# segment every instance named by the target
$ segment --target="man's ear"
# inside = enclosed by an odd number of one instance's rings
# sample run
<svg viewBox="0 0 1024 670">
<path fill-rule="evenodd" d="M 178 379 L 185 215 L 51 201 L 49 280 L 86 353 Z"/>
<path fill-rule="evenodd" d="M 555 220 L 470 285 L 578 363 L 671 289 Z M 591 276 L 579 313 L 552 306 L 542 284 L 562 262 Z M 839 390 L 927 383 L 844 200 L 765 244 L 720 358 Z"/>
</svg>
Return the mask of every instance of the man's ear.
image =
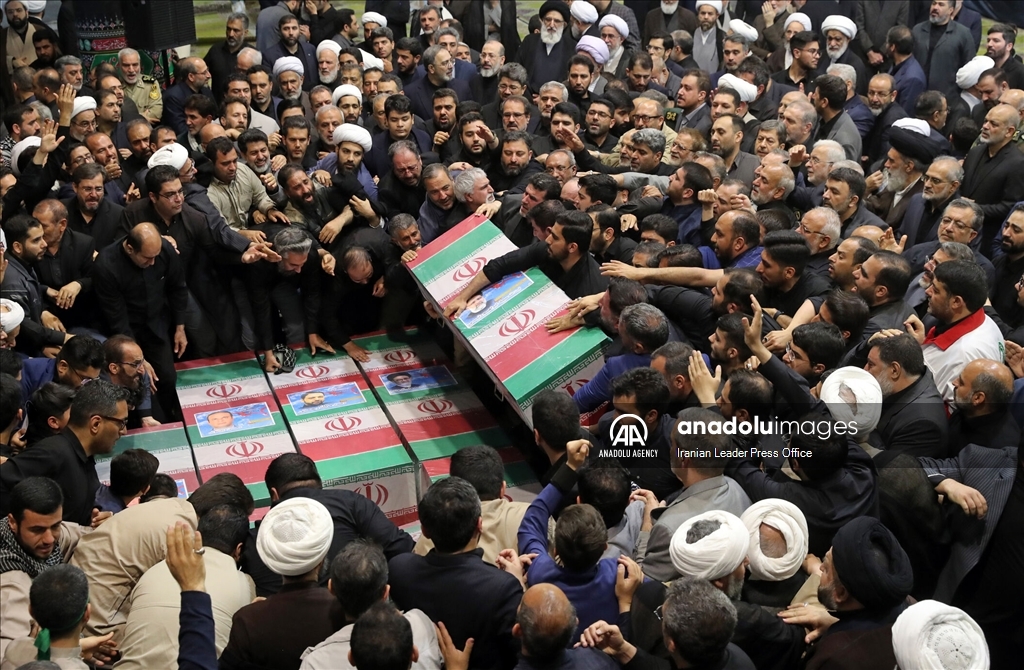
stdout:
<svg viewBox="0 0 1024 670">
<path fill-rule="evenodd" d="M 270 487 L 269 491 L 272 502 L 276 502 L 280 500 L 280 495 L 274 487 Z"/>
<path fill-rule="evenodd" d="M 411 661 L 414 665 L 419 659 L 419 651 L 415 643 L 413 646 L 411 658 Z"/>
<path fill-rule="evenodd" d="M 239 543 L 231 553 L 232 558 L 237 562 L 240 558 L 242 554 L 243 550 L 243 543 Z"/>
<path fill-rule="evenodd" d="M 91 617 L 91 603 L 88 603 L 85 610 L 82 620 L 83 623 L 88 623 Z"/>
<path fill-rule="evenodd" d="M 350 649 L 347 654 L 347 658 L 349 663 L 352 667 L 355 667 L 353 656 L 351 649 Z"/>
<path fill-rule="evenodd" d="M 10 528 L 12 532 L 17 533 L 17 522 L 12 512 L 7 515 L 7 520 Z"/>
<path fill-rule="evenodd" d="M 512 635 L 517 638 L 522 638 L 523 634 L 522 629 L 518 622 L 513 625 L 512 631 Z"/>
</svg>

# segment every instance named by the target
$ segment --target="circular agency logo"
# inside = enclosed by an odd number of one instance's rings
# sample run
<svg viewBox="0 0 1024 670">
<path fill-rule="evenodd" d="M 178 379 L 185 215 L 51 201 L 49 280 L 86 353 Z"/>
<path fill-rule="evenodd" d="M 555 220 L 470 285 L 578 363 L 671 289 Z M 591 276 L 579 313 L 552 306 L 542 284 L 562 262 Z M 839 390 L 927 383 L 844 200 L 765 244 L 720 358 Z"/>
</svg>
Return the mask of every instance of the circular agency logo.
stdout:
<svg viewBox="0 0 1024 670">
<path fill-rule="evenodd" d="M 353 416 L 342 416 L 330 420 L 325 423 L 325 428 L 333 432 L 347 432 L 352 430 L 361 425 L 362 421 L 359 417 Z"/>
<path fill-rule="evenodd" d="M 252 441 L 242 441 L 230 444 L 226 449 L 226 453 L 230 456 L 241 459 L 244 458 L 250 458 L 261 453 L 264 449 L 263 443 Z"/>
<path fill-rule="evenodd" d="M 208 397 L 219 399 L 224 399 L 232 397 L 242 392 L 242 387 L 237 384 L 221 384 L 210 388 L 205 392 Z"/>
<path fill-rule="evenodd" d="M 474 257 L 456 269 L 452 276 L 453 280 L 458 281 L 466 281 L 471 279 L 477 275 L 483 268 L 487 261 L 485 257 Z"/>
<path fill-rule="evenodd" d="M 536 314 L 533 309 L 525 309 L 514 314 L 505 321 L 499 328 L 498 334 L 504 337 L 508 337 L 520 334 L 525 331 L 534 321 Z"/>
<path fill-rule="evenodd" d="M 610 427 L 611 447 L 644 447 L 648 438 L 648 428 L 646 424 L 639 416 L 632 414 L 621 414 L 613 420 Z"/>
<path fill-rule="evenodd" d="M 442 414 L 452 409 L 454 406 L 451 401 L 444 399 L 433 399 L 418 403 L 417 408 L 421 413 L 438 414 Z"/>
<path fill-rule="evenodd" d="M 397 350 L 391 351 L 384 355 L 384 359 L 390 363 L 403 364 L 415 359 L 416 355 L 411 349 L 399 349 Z"/>
<path fill-rule="evenodd" d="M 315 379 L 329 375 L 330 369 L 324 365 L 310 365 L 302 368 L 296 372 L 296 376 L 307 379 Z"/>
<path fill-rule="evenodd" d="M 355 491 L 367 498 L 378 506 L 382 508 L 389 498 L 389 491 L 385 486 L 377 482 L 366 482 L 358 485 Z"/>
</svg>

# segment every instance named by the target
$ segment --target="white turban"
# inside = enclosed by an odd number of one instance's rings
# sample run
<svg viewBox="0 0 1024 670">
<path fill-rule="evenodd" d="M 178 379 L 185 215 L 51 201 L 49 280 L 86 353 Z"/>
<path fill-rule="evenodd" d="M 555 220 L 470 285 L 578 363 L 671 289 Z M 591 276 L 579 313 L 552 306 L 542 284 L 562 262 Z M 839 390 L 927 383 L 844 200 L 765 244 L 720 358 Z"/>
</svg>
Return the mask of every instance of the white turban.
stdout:
<svg viewBox="0 0 1024 670">
<path fill-rule="evenodd" d="M 339 145 L 343 142 L 350 142 L 358 144 L 363 148 L 365 153 L 371 152 L 372 144 L 371 134 L 364 127 L 353 124 L 346 123 L 339 126 L 334 130 L 333 139 L 335 146 Z"/>
<path fill-rule="evenodd" d="M 328 39 L 321 42 L 317 45 L 316 51 L 317 57 L 323 50 L 328 50 L 334 53 L 336 56 L 340 54 L 341 46 L 333 40 Z"/>
<path fill-rule="evenodd" d="M 304 66 L 301 60 L 293 56 L 285 56 L 277 60 L 274 64 L 272 72 L 275 79 L 284 72 L 289 71 L 297 72 L 300 76 L 304 76 Z"/>
<path fill-rule="evenodd" d="M 353 96 L 357 98 L 362 105 L 363 100 L 362 93 L 358 87 L 350 84 L 344 84 L 339 86 L 333 91 L 332 98 L 334 105 L 338 105 L 341 98 L 347 96 Z"/>
<path fill-rule="evenodd" d="M 767 581 L 782 581 L 791 577 L 799 571 L 808 551 L 808 529 L 805 516 L 801 510 L 792 503 L 781 499 L 764 499 L 754 504 L 745 511 L 741 517 L 749 534 L 749 547 L 747 556 L 751 573 L 753 579 Z M 786 552 L 782 557 L 774 558 L 767 557 L 761 552 L 760 535 L 760 527 L 762 523 L 780 531 L 786 543 Z"/>
<path fill-rule="evenodd" d="M 45 12 L 46 6 L 46 0 L 22 0 L 27 12 L 31 14 L 36 14 Z"/>
<path fill-rule="evenodd" d="M 746 527 L 740 519 L 731 513 L 719 510 L 712 510 L 691 518 L 681 525 L 672 536 L 669 552 L 674 567 L 681 575 L 707 580 L 720 579 L 734 572 L 743 562 L 747 555 L 749 544 L 749 537 Z M 701 521 L 718 521 L 721 525 L 718 529 L 694 543 L 687 543 L 687 535 L 691 527 Z"/>
<path fill-rule="evenodd" d="M 388 23 L 386 17 L 379 13 L 370 11 L 372 12 L 365 12 L 361 18 L 361 23 L 364 25 L 368 23 L 375 23 L 382 27 L 387 27 Z"/>
<path fill-rule="evenodd" d="M 976 85 L 978 82 L 982 73 L 987 70 L 995 67 L 994 60 L 987 56 L 976 56 L 970 61 L 958 70 L 956 74 L 956 84 L 961 90 L 966 90 Z"/>
<path fill-rule="evenodd" d="M 796 22 L 800 23 L 804 31 L 812 31 L 812 24 L 809 16 L 801 12 L 796 12 L 789 15 L 785 20 L 785 24 L 784 28 L 788 28 L 791 23 Z"/>
<path fill-rule="evenodd" d="M 990 666 L 988 646 L 983 632 L 975 621 L 960 609 L 932 600 L 918 601 L 903 611 L 892 626 L 892 641 L 894 654 L 899 667 L 908 670 L 988 670 Z"/>
<path fill-rule="evenodd" d="M 896 120 L 892 125 L 892 127 L 902 128 L 909 131 L 917 133 L 926 137 L 930 137 L 930 133 L 931 127 L 927 122 L 921 119 L 916 119 L 908 117 Z"/>
<path fill-rule="evenodd" d="M 612 26 L 625 40 L 629 35 L 629 28 L 625 20 L 618 16 L 611 14 L 607 14 L 600 20 L 599 27 Z"/>
<path fill-rule="evenodd" d="M 736 91 L 739 95 L 742 102 L 751 103 L 757 98 L 757 87 L 754 85 L 730 73 L 725 73 L 719 79 L 718 84 L 718 88 L 730 88 Z"/>
<path fill-rule="evenodd" d="M 720 14 L 722 13 L 723 3 L 719 0 L 697 0 L 695 7 L 695 12 L 699 12 L 699 10 L 702 5 L 706 5 L 714 8 L 717 13 Z"/>
<path fill-rule="evenodd" d="M 16 177 L 20 177 L 21 173 L 18 164 L 19 159 L 24 151 L 31 147 L 39 147 L 41 144 L 41 138 L 37 136 L 25 138 L 14 145 L 11 151 L 11 165 L 12 171 Z"/>
<path fill-rule="evenodd" d="M 180 171 L 189 159 L 189 151 L 183 146 L 176 143 L 172 143 L 159 148 L 149 159 L 147 165 L 150 169 L 160 166 L 170 166 Z"/>
<path fill-rule="evenodd" d="M 331 514 L 323 504 L 313 499 L 297 497 L 278 503 L 266 514 L 259 528 L 257 538 L 257 550 L 260 557 L 269 569 L 279 575 L 290 577 L 304 575 L 316 567 L 326 556 L 333 540 L 334 526 Z"/>
<path fill-rule="evenodd" d="M 751 42 L 758 40 L 758 33 L 756 28 L 739 19 L 731 19 L 729 23 L 729 27 L 733 33 L 741 35 Z"/>
<path fill-rule="evenodd" d="M 583 0 L 578 0 L 573 2 L 570 8 L 570 13 L 572 17 L 584 24 L 592 24 L 598 21 L 598 13 L 595 7 L 591 4 Z"/>
<path fill-rule="evenodd" d="M 857 33 L 857 28 L 855 23 L 847 17 L 840 15 L 829 15 L 822 23 L 821 28 L 821 32 L 823 36 L 830 30 L 837 30 L 842 33 L 850 40 L 854 39 Z"/>
<path fill-rule="evenodd" d="M 849 366 L 835 370 L 822 384 L 821 399 L 827 405 L 832 416 L 837 421 L 844 421 L 847 425 L 847 433 L 857 438 L 864 438 L 876 427 L 880 418 L 882 403 L 882 393 L 879 383 L 872 375 L 861 368 Z"/>
<path fill-rule="evenodd" d="M 383 71 L 384 65 L 383 60 L 372 54 L 362 51 L 362 58 L 363 56 L 362 67 L 363 71 L 371 69 L 378 69 Z"/>
<path fill-rule="evenodd" d="M 72 114 L 72 119 L 84 111 L 97 110 L 97 105 L 96 100 L 90 96 L 81 96 L 74 99 Z"/>
<path fill-rule="evenodd" d="M 580 39 L 576 46 L 576 52 L 586 52 L 598 65 L 604 65 L 608 61 L 610 54 L 607 45 L 604 41 L 597 37 L 589 35 L 583 35 Z"/>
<path fill-rule="evenodd" d="M 4 332 L 9 333 L 21 325 L 25 315 L 24 310 L 18 303 L 8 299 L 0 299 L 0 327 Z"/>
</svg>

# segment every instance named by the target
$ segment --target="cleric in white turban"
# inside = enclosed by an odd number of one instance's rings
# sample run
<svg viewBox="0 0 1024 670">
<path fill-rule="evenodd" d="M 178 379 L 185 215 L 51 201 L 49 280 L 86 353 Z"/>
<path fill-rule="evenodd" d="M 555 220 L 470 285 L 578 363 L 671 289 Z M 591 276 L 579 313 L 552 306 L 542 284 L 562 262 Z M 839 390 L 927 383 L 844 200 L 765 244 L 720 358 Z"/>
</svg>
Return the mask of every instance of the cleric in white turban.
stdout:
<svg viewBox="0 0 1024 670">
<path fill-rule="evenodd" d="M 357 144 L 362 147 L 365 153 L 369 153 L 372 147 L 372 139 L 369 131 L 361 126 L 346 123 L 339 126 L 335 129 L 333 136 L 334 144 L 337 146 L 345 142 L 349 142 Z"/>
<path fill-rule="evenodd" d="M 384 66 L 384 61 L 375 55 L 361 50 L 362 54 L 362 68 L 364 72 L 373 69 L 383 70 Z"/>
<path fill-rule="evenodd" d="M 926 137 L 930 137 L 931 127 L 925 120 L 907 117 L 902 119 L 898 119 L 892 123 L 892 127 L 898 128 L 902 128 L 909 131 L 917 133 Z"/>
<path fill-rule="evenodd" d="M 289 71 L 293 71 L 297 73 L 301 76 L 305 75 L 303 63 L 299 58 L 292 56 L 285 56 L 277 60 L 274 64 L 272 72 L 275 79 L 284 72 Z"/>
<path fill-rule="evenodd" d="M 162 147 L 152 154 L 146 166 L 151 169 L 158 166 L 165 165 L 173 167 L 177 170 L 181 170 L 189 159 L 189 151 L 183 146 L 176 143 L 172 143 Z"/>
<path fill-rule="evenodd" d="M 21 177 L 21 170 L 19 166 L 20 158 L 25 151 L 32 147 L 39 147 L 41 144 L 41 138 L 37 136 L 31 136 L 21 140 L 12 147 L 10 162 L 13 174 L 17 177 Z"/>
<path fill-rule="evenodd" d="M 987 70 L 995 67 L 994 60 L 987 56 L 975 56 L 972 60 L 967 63 L 957 71 L 955 80 L 958 87 L 965 92 L 976 86 L 982 73 Z M 965 99 L 973 107 L 981 100 L 972 94 L 973 101 Z"/>
<path fill-rule="evenodd" d="M 360 19 L 364 27 L 368 24 L 376 24 L 380 27 L 387 27 L 388 23 L 386 17 L 379 13 L 370 11 L 372 12 L 365 12 Z"/>
<path fill-rule="evenodd" d="M 802 511 L 791 502 L 776 498 L 768 498 L 754 503 L 740 516 L 749 534 L 749 546 L 747 556 L 752 581 L 780 583 L 797 577 L 790 586 L 792 592 L 787 593 L 779 606 L 786 606 L 806 579 L 800 570 L 808 552 L 808 529 L 806 519 Z"/>
<path fill-rule="evenodd" d="M 983 632 L 977 623 L 962 610 L 934 600 L 923 600 L 907 607 L 898 617 L 892 627 L 892 645 L 898 668 L 902 670 L 989 670 L 990 662 L 988 646 Z"/>
<path fill-rule="evenodd" d="M 599 27 L 603 28 L 607 26 L 610 26 L 616 30 L 621 36 L 623 40 L 629 37 L 629 27 L 625 20 L 618 16 L 613 14 L 607 14 L 599 21 Z"/>
<path fill-rule="evenodd" d="M 730 88 L 734 90 L 739 94 L 741 102 L 750 103 L 756 99 L 757 93 L 757 87 L 754 85 L 730 73 L 725 73 L 719 79 L 718 84 L 718 88 Z"/>
<path fill-rule="evenodd" d="M 714 9 L 719 16 L 722 12 L 723 7 L 723 3 L 719 0 L 697 0 L 694 11 L 698 13 L 701 6 L 708 6 Z"/>
<path fill-rule="evenodd" d="M 608 60 L 610 56 L 607 44 L 599 38 L 591 35 L 584 35 L 579 41 L 576 46 L 576 51 L 585 53 L 591 57 L 597 65 L 603 66 Z"/>
<path fill-rule="evenodd" d="M 24 319 L 25 314 L 23 308 L 17 303 L 8 299 L 0 299 L 0 329 L 9 336 L 20 326 Z"/>
<path fill-rule="evenodd" d="M 756 28 L 741 20 L 735 18 L 730 20 L 729 27 L 733 34 L 743 35 L 747 40 L 752 43 L 758 39 L 758 33 Z"/>
<path fill-rule="evenodd" d="M 680 575 L 713 581 L 733 599 L 737 599 L 743 585 L 743 573 L 750 541 L 747 529 L 743 522 L 733 514 L 719 510 L 712 510 L 688 519 L 673 534 L 669 550 L 671 562 Z"/>
<path fill-rule="evenodd" d="M 335 41 L 330 39 L 321 41 L 317 46 L 316 51 L 318 57 L 323 50 L 331 51 L 337 57 L 340 53 L 342 46 Z"/>
<path fill-rule="evenodd" d="M 573 2 L 570 8 L 570 12 L 571 16 L 582 24 L 588 26 L 598 21 L 598 10 L 591 4 L 583 0 L 578 0 Z"/>
<path fill-rule="evenodd" d="M 812 22 L 807 14 L 800 12 L 793 12 L 785 20 L 786 24 L 783 28 L 787 28 L 794 22 L 799 23 L 803 31 L 812 31 Z"/>
<path fill-rule="evenodd" d="M 880 419 L 883 398 L 881 388 L 875 377 L 861 368 L 849 366 L 834 370 L 821 385 L 820 398 L 828 407 L 833 419 L 844 422 L 848 434 L 863 442 L 876 427 Z"/>
<path fill-rule="evenodd" d="M 334 105 L 338 106 L 342 97 L 349 96 L 357 97 L 361 106 L 363 101 L 362 93 L 359 88 L 351 84 L 344 84 L 334 89 L 332 96 L 332 100 Z"/>
<path fill-rule="evenodd" d="M 827 37 L 827 33 L 831 30 L 836 30 L 843 34 L 847 40 L 851 40 L 857 35 L 857 27 L 853 20 L 843 15 L 830 15 L 822 22 L 821 29 L 822 34 Z"/>
<path fill-rule="evenodd" d="M 330 513 L 323 504 L 310 498 L 296 497 L 277 503 L 266 515 L 260 525 L 257 536 L 257 550 L 260 557 L 270 570 L 285 577 L 302 577 L 320 568 L 330 548 L 334 533 L 334 524 Z"/>
</svg>

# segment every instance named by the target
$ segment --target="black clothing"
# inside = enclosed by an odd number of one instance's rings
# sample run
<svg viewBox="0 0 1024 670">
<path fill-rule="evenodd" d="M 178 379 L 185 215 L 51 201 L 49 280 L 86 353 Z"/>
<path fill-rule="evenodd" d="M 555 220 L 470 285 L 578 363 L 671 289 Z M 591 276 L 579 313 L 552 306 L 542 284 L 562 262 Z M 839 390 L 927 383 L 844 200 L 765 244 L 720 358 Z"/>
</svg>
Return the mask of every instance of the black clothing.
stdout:
<svg viewBox="0 0 1024 670">
<path fill-rule="evenodd" d="M 254 332 L 257 352 L 271 350 L 275 344 L 272 320 L 271 292 L 282 282 L 294 284 L 299 290 L 304 310 L 304 326 L 306 335 L 318 333 L 319 313 L 320 309 L 321 277 L 320 258 L 314 247 L 310 250 L 308 259 L 300 273 L 286 276 L 279 271 L 277 264 L 262 260 L 245 266 L 246 283 L 254 319 Z"/>
<path fill-rule="evenodd" d="M 223 101 L 228 77 L 236 68 L 238 53 L 248 45 L 243 43 L 235 52 L 229 51 L 226 42 L 222 40 L 212 45 L 203 59 L 210 72 L 212 93 L 219 104 Z"/>
<path fill-rule="evenodd" d="M 1013 328 L 1024 325 L 1024 308 L 1017 304 L 1018 293 L 1015 286 L 1024 273 L 1024 257 L 1012 261 L 1008 255 L 1003 254 L 993 260 L 996 274 L 991 290 L 990 297 L 992 305 L 1006 324 Z"/>
<path fill-rule="evenodd" d="M 54 301 L 47 299 L 47 308 L 54 314 L 69 328 L 81 325 L 91 325 L 95 318 L 97 306 L 92 293 L 92 270 L 94 250 L 94 240 L 88 236 L 71 230 L 65 230 L 57 254 L 53 255 L 47 250 L 37 264 L 36 268 L 40 282 L 44 286 L 59 291 L 64 286 L 76 280 L 82 287 L 71 309 L 61 309 Z"/>
<path fill-rule="evenodd" d="M 646 286 L 650 303 L 660 309 L 671 322 L 678 325 L 682 333 L 693 346 L 705 353 L 710 353 L 709 337 L 714 333 L 718 316 L 711 309 L 711 297 L 704 291 L 691 288 L 675 286 Z"/>
<path fill-rule="evenodd" d="M 631 266 L 634 252 L 637 246 L 637 242 L 627 237 L 617 236 L 603 253 L 599 254 L 593 254 L 598 264 L 613 261 L 619 261 Z"/>
<path fill-rule="evenodd" d="M 66 338 L 63 332 L 43 326 L 41 316 L 44 309 L 43 299 L 46 290 L 40 283 L 34 267 L 25 264 L 11 252 L 4 257 L 9 261 L 2 285 L 2 297 L 12 300 L 20 305 L 26 314 L 21 324 L 21 336 L 26 346 L 22 346 L 22 342 L 17 343 L 19 348 L 29 351 L 50 346 L 61 346 Z"/>
<path fill-rule="evenodd" d="M 903 452 L 920 457 L 945 458 L 947 454 L 947 441 L 946 418 L 944 402 L 937 390 L 930 371 L 926 371 L 920 378 L 908 387 L 883 399 L 881 417 L 870 439 L 872 445 L 884 451 L 875 457 L 879 466 L 886 464 L 896 455 Z"/>
<path fill-rule="evenodd" d="M 963 163 L 964 177 L 960 190 L 963 197 L 973 199 L 982 209 L 985 215 L 981 238 L 981 250 L 984 255 L 992 257 L 992 242 L 1013 206 L 1024 198 L 1024 155 L 1013 142 L 1009 142 L 990 158 L 987 145 L 980 144 L 969 151 Z"/>
<path fill-rule="evenodd" d="M 600 267 L 588 252 L 584 252 L 578 261 L 567 271 L 563 270 L 560 264 L 548 254 L 548 244 L 538 241 L 529 246 L 513 251 L 492 260 L 484 266 L 483 272 L 492 284 L 509 274 L 519 271 L 525 271 L 536 266 L 571 299 L 575 299 L 604 292 L 608 285 L 608 279 L 601 275 Z"/>
<path fill-rule="evenodd" d="M 766 287 L 764 305 L 780 310 L 784 314 L 791 317 L 795 314 L 805 300 L 812 297 L 823 296 L 831 290 L 831 282 L 819 274 L 804 272 L 791 289 L 785 292 L 779 290 Z"/>
<path fill-rule="evenodd" d="M 1021 437 L 1021 428 L 1005 406 L 996 412 L 977 417 L 967 418 L 959 411 L 953 413 L 949 420 L 949 451 L 951 456 L 956 456 L 969 444 L 998 449 L 1005 447 L 1018 445 Z"/>
<path fill-rule="evenodd" d="M 426 199 L 426 189 L 419 183 L 412 187 L 399 181 L 392 170 L 388 170 L 380 178 L 378 185 L 378 200 L 384 211 L 385 216 L 390 219 L 399 214 L 403 213 L 408 214 L 418 219 L 420 207 Z"/>
<path fill-rule="evenodd" d="M 68 229 L 91 236 L 94 240 L 95 248 L 98 251 L 108 246 L 121 236 L 120 230 L 122 213 L 125 208 L 105 197 L 101 201 L 91 220 L 87 222 L 79 210 L 76 196 L 62 201 L 68 212 Z"/>
</svg>

